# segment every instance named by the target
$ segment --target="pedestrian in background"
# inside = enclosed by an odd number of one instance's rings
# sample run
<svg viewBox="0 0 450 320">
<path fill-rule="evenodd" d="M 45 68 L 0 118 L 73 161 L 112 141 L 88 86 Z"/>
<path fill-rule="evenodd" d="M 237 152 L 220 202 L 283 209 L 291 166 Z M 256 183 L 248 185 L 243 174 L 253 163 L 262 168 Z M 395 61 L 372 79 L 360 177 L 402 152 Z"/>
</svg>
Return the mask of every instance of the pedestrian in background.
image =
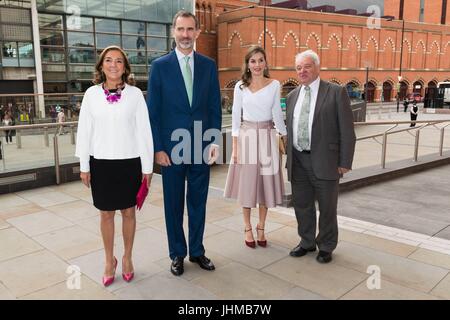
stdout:
<svg viewBox="0 0 450 320">
<path fill-rule="evenodd" d="M 413 101 L 413 103 L 411 107 L 410 108 L 410 115 L 411 121 L 414 121 L 417 120 L 418 113 L 418 109 L 417 102 L 415 101 Z M 416 123 L 414 122 L 412 122 L 410 125 L 410 127 L 415 127 Z"/>
</svg>

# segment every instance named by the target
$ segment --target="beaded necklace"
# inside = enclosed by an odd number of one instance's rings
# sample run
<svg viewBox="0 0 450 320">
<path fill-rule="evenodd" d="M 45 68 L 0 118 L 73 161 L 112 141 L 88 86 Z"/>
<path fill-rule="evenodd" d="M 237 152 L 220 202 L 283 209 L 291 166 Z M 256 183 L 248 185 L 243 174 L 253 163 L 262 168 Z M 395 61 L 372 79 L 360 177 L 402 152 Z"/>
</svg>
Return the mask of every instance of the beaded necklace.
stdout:
<svg viewBox="0 0 450 320">
<path fill-rule="evenodd" d="M 115 103 L 119 101 L 121 97 L 122 91 L 125 87 L 125 85 L 123 85 L 117 88 L 117 90 L 115 93 L 111 93 L 105 86 L 105 83 L 103 83 L 102 86 L 106 99 L 110 104 Z"/>
</svg>

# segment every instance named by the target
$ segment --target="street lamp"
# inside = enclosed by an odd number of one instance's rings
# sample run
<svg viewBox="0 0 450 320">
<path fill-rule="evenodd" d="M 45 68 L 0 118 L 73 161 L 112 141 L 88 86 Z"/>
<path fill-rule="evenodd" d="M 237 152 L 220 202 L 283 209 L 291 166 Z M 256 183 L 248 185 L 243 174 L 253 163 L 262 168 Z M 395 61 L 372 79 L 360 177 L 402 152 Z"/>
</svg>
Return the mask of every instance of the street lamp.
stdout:
<svg viewBox="0 0 450 320">
<path fill-rule="evenodd" d="M 264 28 L 263 32 L 264 38 L 264 50 L 266 50 L 266 3 L 264 3 Z"/>
<path fill-rule="evenodd" d="M 402 21 L 402 34 L 401 38 L 400 55 L 400 60 L 399 71 L 398 82 L 397 101 L 397 114 L 399 111 L 399 106 L 400 100 L 399 102 L 400 96 L 400 91 L 401 85 L 400 83 L 402 79 L 402 63 L 403 49 L 404 31 L 405 22 L 403 18 Z"/>
</svg>

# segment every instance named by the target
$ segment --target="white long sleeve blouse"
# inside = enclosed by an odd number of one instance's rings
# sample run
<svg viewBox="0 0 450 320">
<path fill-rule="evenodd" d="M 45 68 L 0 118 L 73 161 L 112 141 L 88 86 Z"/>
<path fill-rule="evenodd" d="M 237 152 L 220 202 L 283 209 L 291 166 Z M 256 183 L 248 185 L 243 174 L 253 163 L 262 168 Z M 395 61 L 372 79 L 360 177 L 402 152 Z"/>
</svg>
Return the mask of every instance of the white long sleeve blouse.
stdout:
<svg viewBox="0 0 450 320">
<path fill-rule="evenodd" d="M 76 149 L 75 155 L 80 159 L 80 172 L 90 172 L 89 160 L 91 155 L 97 159 L 106 159 L 111 160 L 128 159 L 140 157 L 143 173 L 148 174 L 153 172 L 153 158 L 154 154 L 152 134 L 147 107 L 142 91 L 136 87 L 126 84 L 119 101 L 111 104 L 107 101 L 101 85 L 92 86 L 85 93 L 82 102 L 78 125 Z"/>
<path fill-rule="evenodd" d="M 239 88 L 243 81 L 240 81 L 235 85 L 232 112 L 232 136 L 236 137 L 239 136 L 239 131 L 241 123 L 241 109 L 243 120 L 257 122 L 273 120 L 277 131 L 282 135 L 286 135 L 287 132 L 283 117 L 280 100 L 280 82 L 274 79 L 272 82 L 259 90 L 252 93 L 248 87 Z"/>
</svg>

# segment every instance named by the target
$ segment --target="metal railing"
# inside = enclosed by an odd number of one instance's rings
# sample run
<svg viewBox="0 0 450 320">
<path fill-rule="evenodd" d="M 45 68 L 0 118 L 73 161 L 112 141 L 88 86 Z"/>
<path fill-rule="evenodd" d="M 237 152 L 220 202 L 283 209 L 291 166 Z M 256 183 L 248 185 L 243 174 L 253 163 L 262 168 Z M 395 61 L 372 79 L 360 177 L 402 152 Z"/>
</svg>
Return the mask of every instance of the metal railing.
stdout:
<svg viewBox="0 0 450 320">
<path fill-rule="evenodd" d="M 2 141 L 5 131 L 9 131 L 13 130 L 16 131 L 16 145 L 17 149 L 22 149 L 22 130 L 42 129 L 44 142 L 45 147 L 50 147 L 49 138 L 50 129 L 55 128 L 54 132 L 53 141 L 53 153 L 55 169 L 56 179 L 56 183 L 59 184 L 60 182 L 60 162 L 59 151 L 58 132 L 60 128 L 69 128 L 70 138 L 71 145 L 75 145 L 75 128 L 79 122 L 66 122 L 61 124 L 59 123 L 34 124 L 32 125 L 24 125 L 4 126 L 0 127 L 0 152 L 3 166 L 1 171 L 4 171 L 6 167 L 6 156 L 3 142 Z"/>
<path fill-rule="evenodd" d="M 428 127 L 433 127 L 440 131 L 439 144 L 439 156 L 443 156 L 445 130 L 450 124 L 450 118 L 443 120 L 431 120 L 409 121 L 385 121 L 363 122 L 355 122 L 355 127 L 370 126 L 389 126 L 388 128 L 379 133 L 357 137 L 357 141 L 360 141 L 372 139 L 381 144 L 382 148 L 381 153 L 381 168 L 386 169 L 386 161 L 388 138 L 390 135 L 403 132 L 407 132 L 415 137 L 413 155 L 413 159 L 416 163 L 418 159 L 419 143 L 421 130 Z M 60 184 L 60 162 L 58 134 L 58 130 L 61 125 L 65 128 L 69 128 L 70 134 L 70 143 L 75 145 L 75 128 L 79 122 L 67 122 L 62 124 L 54 123 L 27 125 L 6 126 L 0 127 L 0 141 L 3 141 L 4 131 L 11 130 L 16 130 L 16 146 L 18 150 L 22 148 L 21 136 L 23 130 L 40 129 L 43 137 L 45 147 L 49 147 L 49 134 L 54 134 L 53 139 L 53 158 L 56 176 L 56 183 Z M 6 166 L 5 161 L 6 156 L 3 143 L 0 143 L 0 149 L 3 166 L 1 171 L 5 171 Z M 417 127 L 400 128 L 399 125 L 405 125 L 415 123 Z M 226 125 L 222 127 L 224 133 L 232 125 Z M 381 143 L 376 139 L 380 137 L 382 138 Z M 412 131 L 416 132 L 413 135 Z"/>
<path fill-rule="evenodd" d="M 407 132 L 415 137 L 413 156 L 413 161 L 418 162 L 418 156 L 420 133 L 423 128 L 429 127 L 433 127 L 440 131 L 439 148 L 439 156 L 443 157 L 444 132 L 446 127 L 450 125 L 450 119 L 445 119 L 443 120 L 431 120 L 409 121 L 384 121 L 362 122 L 358 122 L 354 123 L 355 127 L 362 126 L 371 126 L 390 125 L 389 128 L 380 133 L 359 137 L 355 140 L 360 141 L 369 139 L 373 139 L 378 142 L 375 138 L 382 137 L 381 147 L 382 145 L 381 160 L 381 168 L 386 169 L 386 162 L 387 144 L 388 136 L 396 133 Z M 420 125 L 416 127 L 398 128 L 401 124 L 413 124 Z M 412 134 L 411 131 L 415 131 L 415 134 Z"/>
</svg>

